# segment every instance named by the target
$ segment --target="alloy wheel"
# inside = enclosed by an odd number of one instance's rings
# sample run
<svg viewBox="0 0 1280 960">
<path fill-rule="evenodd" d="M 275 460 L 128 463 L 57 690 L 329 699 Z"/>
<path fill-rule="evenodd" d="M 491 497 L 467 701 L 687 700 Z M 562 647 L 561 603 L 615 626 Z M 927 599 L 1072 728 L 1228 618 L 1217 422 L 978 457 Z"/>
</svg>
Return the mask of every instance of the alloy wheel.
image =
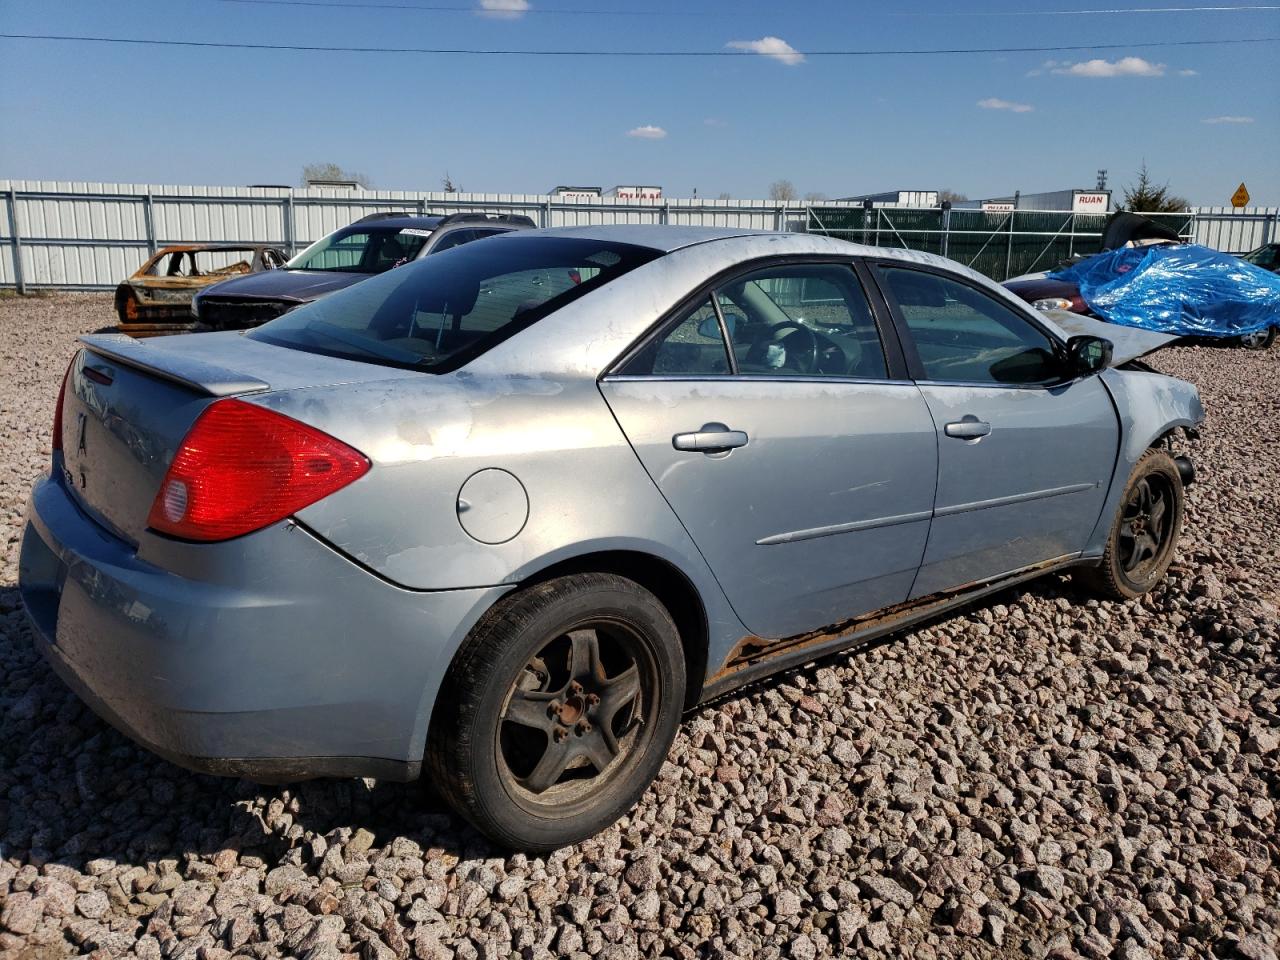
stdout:
<svg viewBox="0 0 1280 960">
<path fill-rule="evenodd" d="M 1126 575 L 1139 581 L 1158 564 L 1168 544 L 1173 525 L 1171 520 L 1175 493 L 1167 476 L 1152 474 L 1143 478 L 1134 486 L 1122 511 L 1119 532 L 1119 560 Z"/>
<path fill-rule="evenodd" d="M 619 776 L 639 750 L 648 714 L 652 711 L 652 664 L 638 635 L 626 623 L 592 619 L 549 639 L 525 665 L 509 690 L 499 726 L 499 770 L 512 798 L 527 805 L 571 808 Z"/>
</svg>

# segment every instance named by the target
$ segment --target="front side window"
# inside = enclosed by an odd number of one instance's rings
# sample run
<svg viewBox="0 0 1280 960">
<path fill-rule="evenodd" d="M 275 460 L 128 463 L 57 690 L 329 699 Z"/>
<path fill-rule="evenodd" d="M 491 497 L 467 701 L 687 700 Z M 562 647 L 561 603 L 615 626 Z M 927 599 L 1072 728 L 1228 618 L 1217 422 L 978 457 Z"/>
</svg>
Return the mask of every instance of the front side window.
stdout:
<svg viewBox="0 0 1280 960">
<path fill-rule="evenodd" d="M 288 268 L 299 270 L 351 272 L 377 274 L 415 258 L 429 238 L 431 231 L 426 229 L 389 227 L 381 228 L 360 227 L 340 230 L 318 241 L 289 261 Z"/>
<path fill-rule="evenodd" d="M 780 264 L 732 279 L 689 308 L 660 335 L 635 354 L 622 372 L 641 375 L 710 375 L 811 376 L 883 379 L 888 375 L 880 337 L 865 296 L 853 270 L 845 264 L 817 264 Z M 726 356 L 723 331 L 728 333 L 730 355 Z"/>
<path fill-rule="evenodd" d="M 649 248 L 590 240 L 533 236 L 466 244 L 347 288 L 296 309 L 248 333 L 249 337 L 304 351 L 437 372 L 454 369 L 527 326 L 659 255 Z"/>
<path fill-rule="evenodd" d="M 1053 341 L 1017 312 L 968 285 L 939 275 L 917 270 L 890 267 L 880 269 L 914 341 L 927 380 L 1018 385 L 1042 385 L 1061 381 L 1063 369 Z"/>
</svg>

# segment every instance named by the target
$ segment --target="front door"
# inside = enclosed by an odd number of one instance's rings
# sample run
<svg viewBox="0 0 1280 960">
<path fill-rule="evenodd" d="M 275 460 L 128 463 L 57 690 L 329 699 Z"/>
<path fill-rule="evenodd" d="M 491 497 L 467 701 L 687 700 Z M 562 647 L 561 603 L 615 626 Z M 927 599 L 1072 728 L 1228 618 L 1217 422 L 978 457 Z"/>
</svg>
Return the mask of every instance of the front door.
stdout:
<svg viewBox="0 0 1280 960">
<path fill-rule="evenodd" d="M 915 384 L 889 375 L 880 335 L 854 271 L 847 263 L 783 264 L 743 274 L 690 303 L 600 388 L 644 466 L 697 544 L 746 628 L 765 639 L 793 636 L 906 600 L 921 561 L 929 528 L 936 475 L 936 438 L 927 405 Z"/>
<path fill-rule="evenodd" d="M 1101 513 L 1116 460 L 1120 428 L 1111 398 L 1098 376 L 1070 380 L 1055 341 L 1029 318 L 978 288 L 950 275 L 882 264 L 877 272 L 908 335 L 907 352 L 938 431 L 939 472 L 934 517 L 923 563 L 912 593 L 913 598 L 972 584 L 1080 553 Z"/>
</svg>

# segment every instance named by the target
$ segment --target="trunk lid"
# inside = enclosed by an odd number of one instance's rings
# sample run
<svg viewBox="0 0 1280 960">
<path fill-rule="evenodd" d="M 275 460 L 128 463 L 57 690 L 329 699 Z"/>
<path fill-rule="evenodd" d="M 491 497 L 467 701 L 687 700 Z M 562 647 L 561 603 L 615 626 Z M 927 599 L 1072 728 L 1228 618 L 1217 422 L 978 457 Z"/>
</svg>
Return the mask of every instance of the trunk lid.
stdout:
<svg viewBox="0 0 1280 960">
<path fill-rule="evenodd" d="M 177 449 L 196 418 L 212 402 L 231 395 L 249 399 L 306 387 L 377 380 L 422 374 L 299 352 L 255 341 L 234 333 L 179 336 L 139 342 L 122 335 L 94 335 L 81 338 L 85 347 L 76 358 L 68 375 L 63 404 L 61 470 L 64 482 L 82 508 L 115 535 L 135 545 L 143 534 L 152 502 Z"/>
</svg>

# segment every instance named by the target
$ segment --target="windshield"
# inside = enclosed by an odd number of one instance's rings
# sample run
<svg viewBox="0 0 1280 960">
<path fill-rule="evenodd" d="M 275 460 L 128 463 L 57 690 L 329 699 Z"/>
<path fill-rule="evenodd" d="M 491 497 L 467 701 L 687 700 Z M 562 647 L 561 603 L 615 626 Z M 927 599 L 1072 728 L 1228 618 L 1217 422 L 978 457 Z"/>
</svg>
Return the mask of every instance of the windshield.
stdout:
<svg viewBox="0 0 1280 960">
<path fill-rule="evenodd" d="M 512 236 L 457 247 L 300 307 L 248 333 L 251 338 L 300 350 L 364 361 L 441 372 L 455 369 L 541 318 L 659 255 L 650 248 L 599 241 L 543 236 Z"/>
<path fill-rule="evenodd" d="M 380 273 L 414 259 L 424 246 L 432 231 L 420 228 L 378 227 L 351 227 L 331 234 L 311 245 L 288 262 L 287 268 L 314 271 L 352 272 L 372 274 Z"/>
<path fill-rule="evenodd" d="M 1271 244 L 1261 247 L 1242 256 L 1243 260 L 1272 270 L 1280 264 L 1280 245 Z"/>
</svg>

